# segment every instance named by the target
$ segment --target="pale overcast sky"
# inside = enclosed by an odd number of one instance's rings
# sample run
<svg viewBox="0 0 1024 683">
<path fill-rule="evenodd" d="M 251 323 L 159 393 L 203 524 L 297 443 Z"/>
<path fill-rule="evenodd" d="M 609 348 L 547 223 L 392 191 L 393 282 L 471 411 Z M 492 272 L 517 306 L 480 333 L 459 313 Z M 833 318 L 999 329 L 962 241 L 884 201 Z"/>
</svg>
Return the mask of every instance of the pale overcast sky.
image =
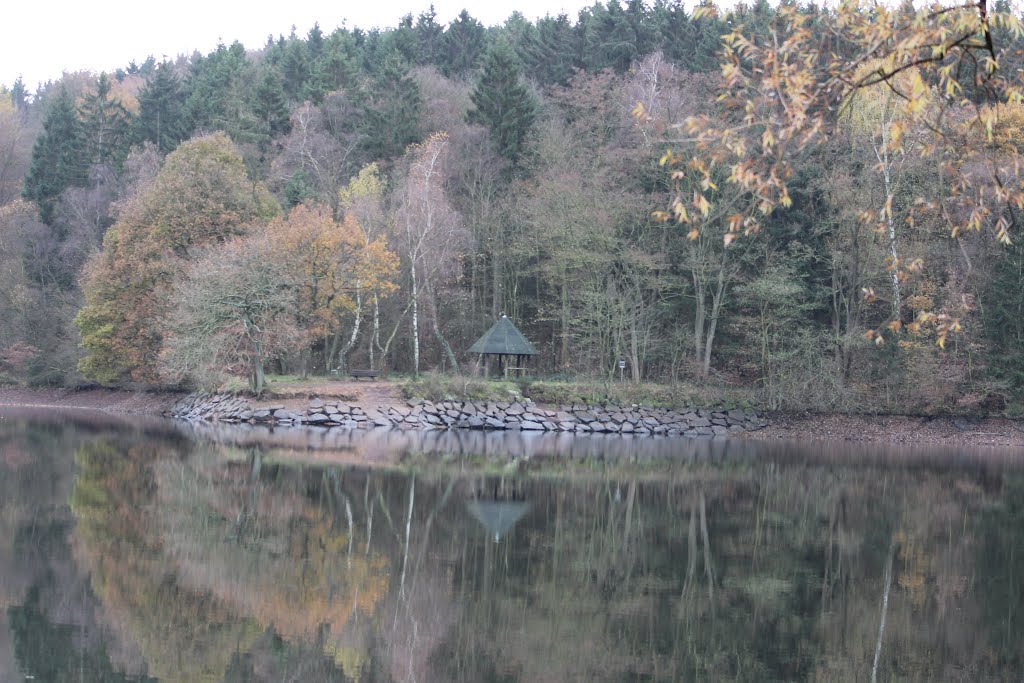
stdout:
<svg viewBox="0 0 1024 683">
<path fill-rule="evenodd" d="M 11 85 L 20 74 L 29 90 L 34 91 L 38 83 L 59 77 L 63 71 L 111 71 L 134 60 L 140 64 L 150 53 L 158 60 L 197 50 L 209 53 L 221 39 L 227 44 L 239 39 L 248 49 L 262 47 L 268 35 L 288 34 L 293 24 L 303 37 L 316 21 L 327 34 L 340 25 L 365 28 L 395 26 L 400 17 L 410 12 L 415 16 L 429 7 L 431 1 L 401 0 L 269 0 L 242 2 L 235 0 L 181 0 L 170 3 L 133 0 L 12 0 L 4 11 L 4 35 L 0 42 L 0 84 Z M 446 26 L 463 8 L 487 26 L 501 23 L 516 9 L 529 18 L 565 12 L 574 20 L 580 8 L 593 4 L 593 0 L 434 0 L 438 23 Z"/>
</svg>

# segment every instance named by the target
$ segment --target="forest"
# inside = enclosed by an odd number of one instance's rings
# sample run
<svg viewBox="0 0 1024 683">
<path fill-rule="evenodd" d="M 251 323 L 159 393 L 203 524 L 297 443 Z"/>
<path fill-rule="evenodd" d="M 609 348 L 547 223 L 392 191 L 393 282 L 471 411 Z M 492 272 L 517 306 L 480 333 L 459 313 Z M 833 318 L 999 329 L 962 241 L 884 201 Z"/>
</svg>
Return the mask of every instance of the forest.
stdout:
<svg viewBox="0 0 1024 683">
<path fill-rule="evenodd" d="M 626 360 L 626 381 L 741 387 L 768 409 L 917 411 L 1024 410 L 1024 260 L 1013 217 L 1023 204 L 1015 162 L 1024 137 L 1024 104 L 1014 80 L 1024 39 L 1007 3 L 998 3 L 956 44 L 898 64 L 867 64 L 839 101 L 787 98 L 806 82 L 788 59 L 845 84 L 835 65 L 871 27 L 906 57 L 900 26 L 957 31 L 906 3 L 880 18 L 865 10 L 758 3 L 719 10 L 708 1 L 689 11 L 678 1 L 608 0 L 578 13 L 530 20 L 515 12 L 500 26 L 484 26 L 465 11 L 445 26 L 431 7 L 386 29 L 340 28 L 269 36 L 264 46 L 220 45 L 212 52 L 130 64 L 101 74 L 68 70 L 57 82 L 4 86 L 0 98 L 0 381 L 37 385 L 218 386 L 234 375 L 259 390 L 265 372 L 308 376 L 368 367 L 398 373 L 478 373 L 468 347 L 505 313 L 539 349 L 531 371 L 551 379 L 617 381 L 620 358 Z M 937 147 L 932 112 L 959 142 Z M 819 35 L 845 37 L 823 50 L 807 47 Z M 718 153 L 742 159 L 726 174 Z"/>
</svg>

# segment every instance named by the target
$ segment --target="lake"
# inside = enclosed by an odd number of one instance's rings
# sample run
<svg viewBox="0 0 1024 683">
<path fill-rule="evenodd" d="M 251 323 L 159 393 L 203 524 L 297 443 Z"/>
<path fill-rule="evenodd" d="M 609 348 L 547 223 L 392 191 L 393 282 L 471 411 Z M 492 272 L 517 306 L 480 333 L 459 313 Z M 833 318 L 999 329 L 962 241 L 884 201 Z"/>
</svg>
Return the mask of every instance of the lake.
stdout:
<svg viewBox="0 0 1024 683">
<path fill-rule="evenodd" d="M 158 421 L 138 423 L 98 414 L 0 411 L 0 681 L 796 681 L 1019 681 L 1024 667 L 1024 456 L 1014 451 L 973 451 L 565 435 L 222 429 Z"/>
</svg>

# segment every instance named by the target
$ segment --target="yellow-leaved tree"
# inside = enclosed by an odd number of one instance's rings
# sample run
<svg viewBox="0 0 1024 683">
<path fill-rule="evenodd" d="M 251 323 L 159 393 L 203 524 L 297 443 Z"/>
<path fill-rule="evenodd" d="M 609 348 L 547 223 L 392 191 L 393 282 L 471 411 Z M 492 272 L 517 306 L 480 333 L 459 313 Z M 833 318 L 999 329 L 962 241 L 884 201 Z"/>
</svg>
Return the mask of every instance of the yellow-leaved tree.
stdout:
<svg viewBox="0 0 1024 683">
<path fill-rule="evenodd" d="M 932 175 L 907 213 L 910 220 L 926 214 L 945 223 L 954 240 L 974 231 L 991 230 L 1000 242 L 1009 244 L 1024 206 L 1021 143 L 999 132 L 1006 124 L 1005 112 L 1024 103 L 1024 84 L 1019 71 L 1010 67 L 1015 57 L 998 37 L 1022 34 L 1021 22 L 1011 9 L 983 0 L 964 3 L 934 3 L 919 7 L 847 0 L 828 10 L 783 3 L 775 14 L 769 30 L 754 31 L 737 24 L 723 38 L 720 97 L 724 110 L 688 118 L 683 125 L 686 135 L 661 157 L 662 164 L 669 167 L 676 191 L 666 210 L 655 213 L 658 218 L 686 225 L 693 240 L 714 223 L 724 228 L 724 244 L 757 232 L 768 215 L 792 204 L 788 184 L 811 147 L 823 145 L 843 129 L 843 117 L 863 90 L 877 88 L 888 91 L 872 140 L 881 172 L 894 170 L 893 161 L 910 152 L 928 158 Z M 933 327 L 939 346 L 961 326 L 955 313 L 921 311 L 909 325 L 912 335 Z M 863 214 L 862 219 L 885 234 L 895 246 L 891 201 Z M 896 297 L 900 280 L 911 277 L 923 264 L 895 254 L 891 266 Z M 728 190 L 731 207 L 724 219 L 715 204 L 726 187 L 740 191 L 741 202 Z M 870 329 L 868 336 L 881 345 L 886 331 Z M 695 18 L 715 11 L 711 4 L 696 9 Z M 641 121 L 650 116 L 640 103 L 634 112 Z M 895 315 L 885 328 L 895 331 L 902 323 Z"/>
</svg>

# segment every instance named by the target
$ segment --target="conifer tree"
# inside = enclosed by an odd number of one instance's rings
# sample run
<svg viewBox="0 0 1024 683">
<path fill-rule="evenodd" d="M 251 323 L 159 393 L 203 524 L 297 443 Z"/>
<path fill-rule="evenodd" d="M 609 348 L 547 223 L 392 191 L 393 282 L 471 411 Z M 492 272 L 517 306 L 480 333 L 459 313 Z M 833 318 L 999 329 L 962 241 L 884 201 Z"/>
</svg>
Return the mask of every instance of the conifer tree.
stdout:
<svg viewBox="0 0 1024 683">
<path fill-rule="evenodd" d="M 88 158 L 92 164 L 119 166 L 127 155 L 129 146 L 130 114 L 119 101 L 111 96 L 112 83 L 106 73 L 102 73 L 98 79 L 96 92 L 85 96 L 81 109 L 81 114 Z"/>
<path fill-rule="evenodd" d="M 185 94 L 181 84 L 168 62 L 162 62 L 139 95 L 139 114 L 137 120 L 137 139 L 153 142 L 164 155 L 172 151 L 191 133 L 185 111 Z"/>
<path fill-rule="evenodd" d="M 253 108 L 256 116 L 265 127 L 270 137 L 274 137 L 286 133 L 290 130 L 290 123 L 289 112 L 280 74 L 277 69 L 272 67 L 265 69 L 255 89 L 253 101 Z"/>
<path fill-rule="evenodd" d="M 484 52 L 485 44 L 485 29 L 483 25 L 463 9 L 456 19 L 451 22 L 444 34 L 442 39 L 443 51 L 443 57 L 441 61 L 441 70 L 446 76 L 463 75 L 475 68 Z"/>
<path fill-rule="evenodd" d="M 537 20 L 535 31 L 529 34 L 531 38 L 521 49 L 526 67 L 532 78 L 544 85 L 566 85 L 573 73 L 573 69 L 578 65 L 578 40 L 568 16 L 563 13 L 556 18 L 546 17 Z"/>
<path fill-rule="evenodd" d="M 393 52 L 387 56 L 372 90 L 373 96 L 367 103 L 362 124 L 364 136 L 363 146 L 373 160 L 388 160 L 400 156 L 408 145 L 419 141 L 422 136 L 419 120 L 422 107 L 422 98 L 418 85 L 409 76 L 397 53 Z"/>
<path fill-rule="evenodd" d="M 471 100 L 475 108 L 467 114 L 468 122 L 484 125 L 489 131 L 498 154 L 514 166 L 522 155 L 526 139 L 536 115 L 536 106 L 533 98 L 521 79 L 518 65 L 514 53 L 506 40 L 500 38 L 489 51 L 481 77 L 471 95 Z"/>
<path fill-rule="evenodd" d="M 443 69 L 444 63 L 444 28 L 436 20 L 436 13 L 432 3 L 428 10 L 419 14 L 414 29 L 417 49 L 415 61 L 419 64 L 432 64 L 437 65 Z"/>
<path fill-rule="evenodd" d="M 310 67 L 306 47 L 293 33 L 286 45 L 281 62 L 281 69 L 284 90 L 292 102 L 301 102 L 306 82 L 309 77 Z"/>
<path fill-rule="evenodd" d="M 66 188 L 77 186 L 85 186 L 88 178 L 88 153 L 85 146 L 84 132 L 71 96 L 62 86 L 51 106 L 43 123 L 43 132 L 37 139 L 33 148 L 31 165 L 25 179 L 23 196 L 37 204 L 42 220 L 49 224 L 52 220 L 55 201 Z"/>
<path fill-rule="evenodd" d="M 194 62 L 189 79 L 190 92 L 186 104 L 186 109 L 195 128 L 206 132 L 222 130 L 228 133 L 234 141 L 241 143 L 260 142 L 259 125 L 249 101 L 255 76 L 253 65 L 247 59 L 244 46 L 236 41 L 229 47 L 222 45 L 205 58 Z"/>
<path fill-rule="evenodd" d="M 23 80 L 20 75 L 15 81 L 11 88 L 10 93 L 11 101 L 17 111 L 22 112 L 28 109 L 28 91 L 24 84 Z"/>
</svg>

